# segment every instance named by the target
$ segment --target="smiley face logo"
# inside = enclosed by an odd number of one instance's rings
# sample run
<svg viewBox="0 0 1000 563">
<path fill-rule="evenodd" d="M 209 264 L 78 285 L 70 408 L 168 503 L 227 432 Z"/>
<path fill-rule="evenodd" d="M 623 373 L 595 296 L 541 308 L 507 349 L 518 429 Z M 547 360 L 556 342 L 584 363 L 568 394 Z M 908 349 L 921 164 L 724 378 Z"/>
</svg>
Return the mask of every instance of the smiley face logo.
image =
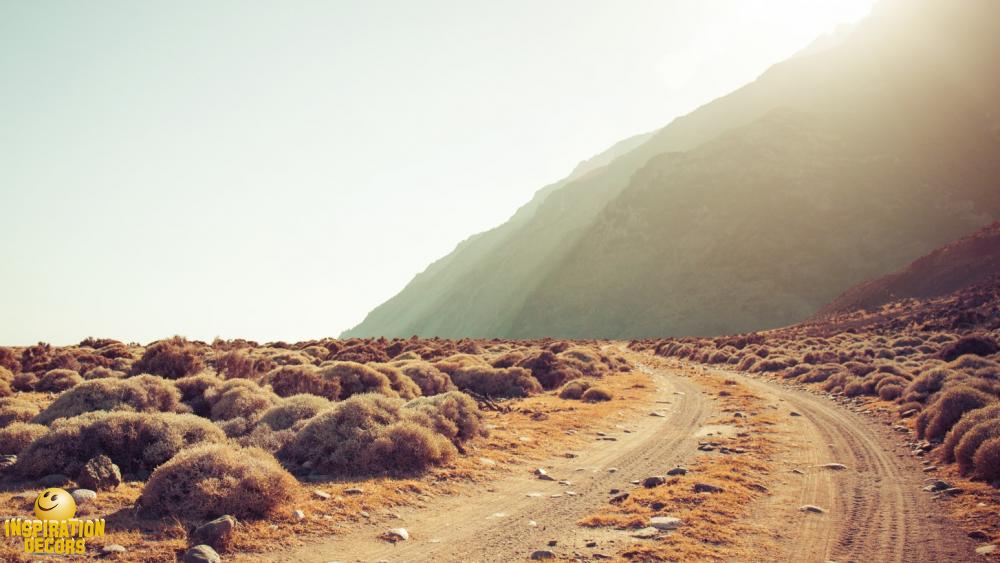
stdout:
<svg viewBox="0 0 1000 563">
<path fill-rule="evenodd" d="M 34 505 L 34 512 L 37 518 L 44 520 L 68 520 L 74 518 L 77 507 L 76 503 L 71 494 L 64 490 L 59 488 L 50 488 L 41 492 L 36 498 Z"/>
</svg>

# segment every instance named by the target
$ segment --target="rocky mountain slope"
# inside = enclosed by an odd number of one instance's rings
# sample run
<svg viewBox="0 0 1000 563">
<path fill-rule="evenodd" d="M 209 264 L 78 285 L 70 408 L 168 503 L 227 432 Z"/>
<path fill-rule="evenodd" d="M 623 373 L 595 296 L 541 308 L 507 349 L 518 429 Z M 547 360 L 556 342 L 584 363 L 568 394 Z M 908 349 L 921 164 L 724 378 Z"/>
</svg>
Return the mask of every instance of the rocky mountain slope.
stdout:
<svg viewBox="0 0 1000 563">
<path fill-rule="evenodd" d="M 1000 217 L 1000 64 L 1000 4 L 984 0 L 955 3 L 885 1 L 846 37 L 823 48 L 813 48 L 771 68 L 756 81 L 681 118 L 654 133 L 621 143 L 560 183 L 544 188 L 505 225 L 471 238 L 429 268 L 345 335 L 513 337 L 630 337 L 722 334 L 775 327 L 801 320 L 851 286 L 895 270 L 927 252 Z"/>
<path fill-rule="evenodd" d="M 905 298 L 924 299 L 948 294 L 995 277 L 1000 277 L 1000 222 L 996 222 L 968 236 L 939 248 L 913 262 L 904 268 L 886 276 L 862 283 L 848 290 L 818 312 L 816 318 L 845 313 L 861 309 L 874 310 L 887 303 Z"/>
</svg>

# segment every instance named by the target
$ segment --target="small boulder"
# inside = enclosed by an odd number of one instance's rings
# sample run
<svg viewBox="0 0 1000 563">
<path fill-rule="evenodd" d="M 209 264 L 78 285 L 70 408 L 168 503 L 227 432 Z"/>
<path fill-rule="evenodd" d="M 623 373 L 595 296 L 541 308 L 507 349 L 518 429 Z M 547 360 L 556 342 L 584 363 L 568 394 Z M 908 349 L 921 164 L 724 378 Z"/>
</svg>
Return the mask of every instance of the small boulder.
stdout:
<svg viewBox="0 0 1000 563">
<path fill-rule="evenodd" d="M 813 505 L 804 505 L 799 508 L 799 510 L 804 512 L 819 513 L 824 513 L 827 511 L 819 506 Z"/>
<path fill-rule="evenodd" d="M 993 544 L 984 545 L 976 548 L 975 552 L 980 555 L 989 555 L 994 554 L 997 550 L 997 545 Z"/>
<path fill-rule="evenodd" d="M 384 533 L 382 536 L 383 539 L 392 543 L 403 541 L 408 541 L 410 536 L 407 529 L 403 528 L 393 528 Z"/>
<path fill-rule="evenodd" d="M 108 457 L 104 455 L 98 455 L 90 460 L 84 465 L 76 479 L 77 483 L 83 488 L 90 489 L 95 491 L 112 490 L 118 487 L 122 482 L 122 476 L 119 467 Z"/>
<path fill-rule="evenodd" d="M 530 559 L 533 560 L 538 560 L 553 559 L 556 557 L 555 553 L 549 550 L 536 550 L 531 554 Z"/>
<path fill-rule="evenodd" d="M 687 469 L 680 467 L 675 467 L 666 472 L 668 476 L 681 476 L 687 474 Z"/>
<path fill-rule="evenodd" d="M 663 485 L 666 481 L 663 477 L 659 476 L 650 476 L 642 481 L 642 486 L 645 488 L 654 488 L 658 486 Z"/>
<path fill-rule="evenodd" d="M 217 552 L 209 545 L 197 545 L 184 552 L 182 563 L 221 563 L 221 558 Z"/>
<path fill-rule="evenodd" d="M 237 522 L 236 518 L 230 515 L 224 515 L 201 525 L 195 528 L 191 535 L 191 543 L 198 544 L 204 544 L 220 550 L 226 546 L 237 526 Z"/>
<path fill-rule="evenodd" d="M 356 495 L 360 495 L 364 493 L 363 489 L 356 487 L 350 487 L 343 490 L 344 494 L 353 496 Z"/>
<path fill-rule="evenodd" d="M 94 490 L 80 488 L 82 489 L 76 489 L 71 492 L 71 495 L 78 506 L 83 505 L 97 498 L 97 494 Z"/>
<path fill-rule="evenodd" d="M 108 544 L 101 548 L 101 553 L 106 556 L 122 554 L 127 552 L 127 549 L 123 546 L 119 544 Z"/>
<path fill-rule="evenodd" d="M 614 504 L 620 504 L 629 498 L 630 494 L 626 492 L 622 492 L 613 496 L 609 499 L 609 503 Z"/>
<path fill-rule="evenodd" d="M 721 493 L 724 489 L 720 487 L 714 485 L 703 483 L 696 483 L 693 488 L 695 493 Z"/>
<path fill-rule="evenodd" d="M 681 519 L 675 517 L 663 516 L 658 516 L 650 518 L 650 526 L 658 530 L 672 530 L 680 527 L 683 523 Z"/>
<path fill-rule="evenodd" d="M 839 463 L 828 463 L 818 466 L 825 469 L 836 470 L 834 471 L 846 470 L 847 466 L 843 464 Z"/>
</svg>

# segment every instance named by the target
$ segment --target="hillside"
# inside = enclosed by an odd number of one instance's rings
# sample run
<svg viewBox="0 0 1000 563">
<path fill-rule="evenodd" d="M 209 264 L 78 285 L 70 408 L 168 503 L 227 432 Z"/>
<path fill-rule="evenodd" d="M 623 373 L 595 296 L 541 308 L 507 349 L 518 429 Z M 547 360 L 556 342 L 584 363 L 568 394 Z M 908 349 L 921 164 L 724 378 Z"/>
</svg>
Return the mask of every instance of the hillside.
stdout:
<svg viewBox="0 0 1000 563">
<path fill-rule="evenodd" d="M 995 181 L 1000 173 L 1000 76 L 999 5 L 985 0 L 965 3 L 884 2 L 844 39 L 811 49 L 773 67 L 754 82 L 683 117 L 635 143 L 626 143 L 595 159 L 597 166 L 543 189 L 505 225 L 466 240 L 453 253 L 434 264 L 344 336 L 627 337 L 722 334 L 780 326 L 804 319 L 853 284 L 882 276 L 937 247 L 1000 217 L 1000 194 Z"/>
<path fill-rule="evenodd" d="M 939 248 L 913 262 L 906 267 L 889 275 L 857 285 L 842 294 L 818 312 L 816 318 L 820 318 L 861 309 L 873 310 L 887 303 L 905 298 L 924 299 L 947 294 L 1000 275 L 1000 222 L 996 222 L 968 236 Z"/>
</svg>

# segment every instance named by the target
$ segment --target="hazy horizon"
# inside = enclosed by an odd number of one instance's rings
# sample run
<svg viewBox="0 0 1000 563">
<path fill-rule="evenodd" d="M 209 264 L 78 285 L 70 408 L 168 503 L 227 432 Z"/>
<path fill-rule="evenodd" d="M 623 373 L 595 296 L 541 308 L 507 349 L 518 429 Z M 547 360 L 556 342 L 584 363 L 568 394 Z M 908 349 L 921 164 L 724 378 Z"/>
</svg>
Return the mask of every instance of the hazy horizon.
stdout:
<svg viewBox="0 0 1000 563">
<path fill-rule="evenodd" d="M 866 15 L 873 0 L 749 2 L 716 0 L 707 2 L 422 3 L 299 3 L 294 9 L 282 3 L 105 3 L 87 6 L 66 2 L 0 3 L 0 69 L 8 86 L 0 91 L 0 207 L 6 220 L 0 274 L 7 284 L 0 301 L 8 321 L 0 328 L 0 344 L 74 343 L 89 335 L 144 342 L 173 335 L 291 341 L 338 335 L 470 235 L 501 224 L 538 189 L 567 175 L 576 165 L 625 138 L 661 127 L 672 119 L 742 85 L 835 27 Z"/>
</svg>

